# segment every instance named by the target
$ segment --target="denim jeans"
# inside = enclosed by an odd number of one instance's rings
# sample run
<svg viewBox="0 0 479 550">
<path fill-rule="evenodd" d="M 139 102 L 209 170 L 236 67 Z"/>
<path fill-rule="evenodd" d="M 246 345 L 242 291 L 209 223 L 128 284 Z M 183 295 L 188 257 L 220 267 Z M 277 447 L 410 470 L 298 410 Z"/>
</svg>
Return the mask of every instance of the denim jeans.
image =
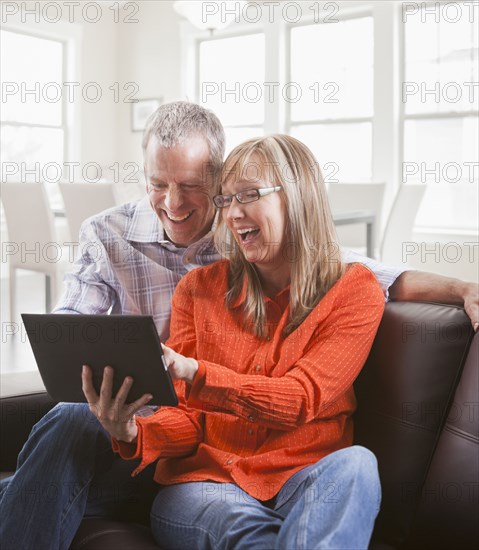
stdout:
<svg viewBox="0 0 479 550">
<path fill-rule="evenodd" d="M 151 508 L 151 523 L 154 536 L 162 547 L 186 549 L 231 548 L 268 549 L 367 548 L 368 543 L 379 507 L 380 491 L 375 457 L 363 447 L 353 447 L 333 453 L 319 462 L 300 471 L 285 484 L 273 502 L 260 503 L 233 484 L 220 484 L 211 482 L 189 483 L 161 487 L 152 481 L 154 464 L 132 479 L 131 474 L 138 461 L 124 461 L 112 452 L 110 438 L 85 404 L 59 404 L 35 425 L 19 457 L 16 474 L 0 483 L 0 549 L 5 550 L 67 550 L 84 516 L 129 519 Z"/>
<path fill-rule="evenodd" d="M 160 488 L 151 510 L 151 526 L 156 540 L 164 549 L 210 549 L 233 550 L 281 549 L 285 550 L 342 549 L 367 549 L 380 503 L 380 487 L 376 460 L 373 454 L 363 447 L 354 446 L 333 453 L 311 466 L 304 469 L 288 480 L 274 500 L 266 505 L 254 499 L 234 484 L 205 482 L 179 484 Z"/>
<path fill-rule="evenodd" d="M 152 480 L 154 467 L 146 469 L 138 476 L 131 478 L 131 473 L 137 465 L 137 461 L 124 461 L 112 451 L 110 437 L 90 411 L 87 404 L 62 404 L 58 405 L 36 424 L 18 458 L 17 469 L 14 475 L 0 482 L 0 549 L 5 550 L 47 550 L 68 549 L 84 516 L 118 518 L 131 517 L 132 511 L 138 515 L 139 506 L 146 511 L 146 517 L 159 486 Z"/>
</svg>

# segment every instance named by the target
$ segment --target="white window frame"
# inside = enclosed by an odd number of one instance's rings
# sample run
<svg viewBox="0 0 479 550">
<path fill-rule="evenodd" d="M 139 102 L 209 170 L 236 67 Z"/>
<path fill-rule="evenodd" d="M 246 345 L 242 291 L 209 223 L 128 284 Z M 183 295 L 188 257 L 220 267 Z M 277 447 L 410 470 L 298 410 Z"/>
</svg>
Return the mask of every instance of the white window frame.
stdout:
<svg viewBox="0 0 479 550">
<path fill-rule="evenodd" d="M 62 74 L 63 82 L 80 82 L 82 28 L 74 23 L 56 22 L 54 26 L 44 22 L 34 23 L 22 22 L 20 12 L 14 17 L 10 17 L 8 23 L 2 25 L 2 30 L 28 36 L 60 42 L 62 46 Z M 77 101 L 68 103 L 66 91 L 62 96 L 62 125 L 33 124 L 27 122 L 1 121 L 1 125 L 24 126 L 35 128 L 54 128 L 63 130 L 63 163 L 80 159 L 81 127 L 81 102 Z"/>
<path fill-rule="evenodd" d="M 181 21 L 182 51 L 182 89 L 186 91 L 187 98 L 193 101 L 201 104 L 201 93 L 199 73 L 200 51 L 200 43 L 228 38 L 242 37 L 253 34 L 265 34 L 265 46 L 266 58 L 268 58 L 267 47 L 268 49 L 268 40 L 266 35 L 265 28 L 262 24 L 249 25 L 243 25 L 239 24 L 220 31 L 216 31 L 212 36 L 208 31 L 200 31 L 192 28 L 189 23 Z M 245 128 L 260 129 L 266 131 L 268 115 L 266 105 L 264 105 L 264 120 L 263 124 L 244 124 L 224 125 L 224 129 L 233 128 Z M 268 64 L 266 64 L 265 71 L 265 81 L 268 81 Z"/>
<path fill-rule="evenodd" d="M 461 119 L 478 116 L 478 111 L 471 109 L 467 111 L 446 111 L 431 113 L 418 113 L 406 114 L 405 104 L 401 98 L 398 103 L 399 109 L 400 141 L 398 149 L 400 157 L 399 171 L 398 175 L 399 181 L 403 182 L 404 150 L 405 126 L 407 121 L 412 120 L 434 120 Z M 461 236 L 466 237 L 470 236 L 477 238 L 478 233 L 477 228 L 474 230 L 461 229 L 459 230 L 442 226 L 422 226 L 416 226 L 415 233 L 427 238 L 433 240 L 434 235 L 446 235 L 452 239 L 457 238 Z M 402 18 L 402 6 L 398 5 L 398 17 L 399 21 L 398 30 L 398 34 L 400 53 L 400 61 L 399 65 L 400 75 L 400 81 L 405 83 L 406 67 L 406 59 L 405 50 L 406 46 L 405 27 L 406 23 L 401 24 Z M 447 4 L 449 0 L 436 0 L 435 2 L 431 1 L 424 2 L 426 5 L 431 7 L 438 3 L 441 4 Z M 464 2 L 459 0 L 458 4 Z M 403 185 L 408 183 L 402 182 Z"/>
<path fill-rule="evenodd" d="M 373 112 L 372 117 L 361 117 L 349 119 L 319 120 L 306 121 L 307 124 L 372 121 L 372 182 L 385 182 L 385 211 L 387 213 L 402 182 L 404 155 L 404 130 L 405 120 L 423 116 L 405 115 L 402 99 L 402 84 L 405 74 L 404 25 L 402 21 L 402 2 L 398 0 L 375 2 L 359 1 L 356 5 L 344 4 L 334 18 L 344 20 L 373 15 L 374 55 Z M 290 57 L 290 43 L 291 29 L 297 25 L 277 21 L 272 26 L 265 19 L 254 25 L 237 23 L 221 31 L 215 31 L 214 39 L 260 32 L 265 33 L 265 81 L 270 82 L 279 82 L 281 87 L 291 79 Z M 195 100 L 199 99 L 198 63 L 199 41 L 211 38 L 207 31 L 196 31 L 188 22 L 182 22 L 182 59 L 183 63 L 182 86 L 188 98 Z M 288 106 L 282 110 L 279 102 L 265 102 L 265 115 L 264 130 L 266 134 L 278 132 L 288 134 L 293 125 Z M 446 227 L 429 228 L 437 235 L 450 234 Z M 426 115 L 422 118 L 444 118 L 458 114 L 444 116 L 444 114 Z M 308 25 L 308 18 L 303 18 L 298 26 Z M 473 112 L 460 112 L 460 116 L 477 115 Z M 449 0 L 438 0 L 444 4 Z M 309 21 L 314 22 L 312 14 Z"/>
<path fill-rule="evenodd" d="M 352 123 L 361 123 L 368 122 L 373 124 L 374 114 L 374 101 L 373 104 L 373 115 L 366 117 L 362 117 L 318 118 L 293 122 L 291 118 L 291 104 L 286 101 L 285 126 L 285 131 L 289 134 L 293 127 L 297 126 L 329 124 L 330 125 Z M 287 81 L 292 82 L 291 67 L 291 34 L 293 29 L 298 28 L 315 25 L 321 26 L 335 24 L 326 22 L 316 22 L 311 18 L 310 22 L 305 22 L 300 25 L 287 24 L 287 42 L 285 60 Z M 373 14 L 371 9 L 365 8 L 360 8 L 356 9 L 351 9 L 346 12 L 336 14 L 335 17 L 340 22 L 367 17 L 372 17 L 373 21 L 373 28 L 375 27 Z M 374 53 L 373 55 L 373 64 L 374 62 Z"/>
</svg>

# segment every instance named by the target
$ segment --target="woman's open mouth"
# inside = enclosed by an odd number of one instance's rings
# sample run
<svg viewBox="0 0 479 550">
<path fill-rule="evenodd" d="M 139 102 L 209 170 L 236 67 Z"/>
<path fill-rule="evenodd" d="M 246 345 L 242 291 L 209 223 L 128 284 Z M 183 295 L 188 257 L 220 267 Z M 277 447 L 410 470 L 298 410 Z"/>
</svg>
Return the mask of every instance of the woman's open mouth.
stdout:
<svg viewBox="0 0 479 550">
<path fill-rule="evenodd" d="M 259 228 L 251 227 L 252 228 L 237 229 L 236 231 L 240 237 L 241 241 L 244 243 L 248 243 L 252 241 L 256 238 L 260 231 L 260 229 Z"/>
</svg>

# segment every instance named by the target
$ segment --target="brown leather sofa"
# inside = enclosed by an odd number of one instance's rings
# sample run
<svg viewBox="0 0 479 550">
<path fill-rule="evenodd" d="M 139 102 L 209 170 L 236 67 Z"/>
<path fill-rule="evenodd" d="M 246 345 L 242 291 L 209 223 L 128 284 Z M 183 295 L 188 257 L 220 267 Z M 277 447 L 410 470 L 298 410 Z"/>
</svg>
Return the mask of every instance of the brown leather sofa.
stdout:
<svg viewBox="0 0 479 550">
<path fill-rule="evenodd" d="M 479 547 L 479 523 L 476 518 L 479 489 L 479 407 L 478 400 L 479 378 L 479 334 L 474 336 L 469 320 L 461 308 L 427 303 L 397 303 L 388 304 L 369 358 L 355 385 L 358 402 L 355 433 L 356 442 L 370 448 L 378 458 L 383 494 L 382 507 L 376 523 L 371 548 L 377 550 L 400 549 L 474 549 Z M 53 404 L 45 393 L 12 397 L 0 401 L 2 443 L 0 453 L 0 471 L 14 470 L 16 457 L 32 426 Z M 147 526 L 148 516 L 130 518 L 135 522 L 120 522 L 95 519 L 84 520 L 71 547 L 72 550 L 158 549 Z"/>
</svg>

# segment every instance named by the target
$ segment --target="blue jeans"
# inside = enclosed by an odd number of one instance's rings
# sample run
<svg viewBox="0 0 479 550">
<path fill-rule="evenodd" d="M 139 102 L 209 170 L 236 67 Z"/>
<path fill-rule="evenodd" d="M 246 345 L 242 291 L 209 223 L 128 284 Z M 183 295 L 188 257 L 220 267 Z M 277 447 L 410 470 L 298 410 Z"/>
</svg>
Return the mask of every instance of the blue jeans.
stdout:
<svg viewBox="0 0 479 550">
<path fill-rule="evenodd" d="M 363 447 L 354 446 L 331 454 L 319 462 L 300 471 L 285 484 L 275 499 L 266 505 L 254 499 L 233 483 L 220 484 L 211 482 L 189 483 L 161 487 L 154 502 L 151 513 L 151 527 L 156 540 L 165 549 L 191 549 L 252 550 L 265 549 L 304 550 L 323 549 L 364 549 L 368 547 L 380 503 L 380 487 L 376 460 L 373 454 Z"/>
<path fill-rule="evenodd" d="M 375 456 L 362 447 L 353 447 L 333 453 L 316 464 L 300 471 L 288 481 L 274 500 L 265 504 L 258 502 L 235 485 L 209 482 L 190 483 L 161 487 L 152 481 L 154 464 L 132 479 L 131 474 L 138 461 L 124 461 L 112 452 L 110 438 L 85 404 L 60 404 L 50 411 L 33 429 L 19 457 L 16 474 L 0 483 L 0 549 L 5 550 L 39 550 L 68 549 L 84 516 L 129 519 L 151 508 L 151 522 L 154 535 L 159 544 L 166 548 L 222 548 L 282 548 L 286 550 L 305 548 L 367 548 L 379 506 L 380 492 Z"/>
<path fill-rule="evenodd" d="M 84 516 L 124 519 L 141 513 L 137 508 L 142 508 L 147 514 L 159 486 L 152 481 L 154 467 L 146 469 L 138 476 L 131 478 L 131 473 L 137 465 L 137 461 L 124 461 L 112 451 L 110 437 L 90 411 L 87 404 L 59 404 L 35 425 L 18 458 L 17 469 L 13 476 L 0 482 L 0 549 L 5 550 L 47 550 L 68 549 Z"/>
</svg>

